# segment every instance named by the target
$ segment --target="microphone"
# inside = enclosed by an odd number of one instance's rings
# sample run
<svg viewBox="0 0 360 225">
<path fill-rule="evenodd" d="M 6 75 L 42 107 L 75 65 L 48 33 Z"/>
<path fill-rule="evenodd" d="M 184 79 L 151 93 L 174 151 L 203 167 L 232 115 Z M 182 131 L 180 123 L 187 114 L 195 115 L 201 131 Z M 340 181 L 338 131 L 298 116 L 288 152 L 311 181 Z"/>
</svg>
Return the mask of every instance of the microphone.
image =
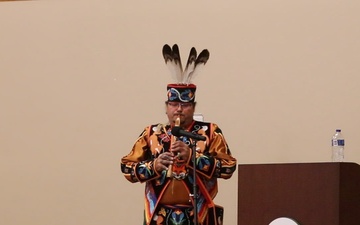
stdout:
<svg viewBox="0 0 360 225">
<path fill-rule="evenodd" d="M 201 135 L 196 134 L 189 132 L 186 131 L 181 128 L 182 127 L 176 127 L 176 126 L 172 128 L 171 133 L 175 136 L 179 137 L 182 136 L 187 137 L 192 139 L 205 141 L 206 139 L 206 137 Z"/>
</svg>

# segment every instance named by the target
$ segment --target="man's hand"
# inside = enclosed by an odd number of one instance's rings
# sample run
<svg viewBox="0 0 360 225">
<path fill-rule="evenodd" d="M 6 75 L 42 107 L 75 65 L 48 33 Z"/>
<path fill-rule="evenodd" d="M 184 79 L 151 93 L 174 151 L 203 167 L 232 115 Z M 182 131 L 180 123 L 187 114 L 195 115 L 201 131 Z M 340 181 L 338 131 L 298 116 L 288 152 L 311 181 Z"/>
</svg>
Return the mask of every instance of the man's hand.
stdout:
<svg viewBox="0 0 360 225">
<path fill-rule="evenodd" d="M 175 141 L 177 142 L 172 143 L 170 151 L 174 154 L 173 155 L 181 160 L 188 161 L 188 159 L 190 155 L 190 151 L 191 151 L 188 145 L 181 141 Z"/>
<path fill-rule="evenodd" d="M 164 170 L 167 170 L 169 165 L 172 165 L 173 163 L 174 158 L 172 153 L 170 152 L 164 152 L 157 157 L 154 162 L 155 170 L 159 173 L 160 173 Z"/>
</svg>

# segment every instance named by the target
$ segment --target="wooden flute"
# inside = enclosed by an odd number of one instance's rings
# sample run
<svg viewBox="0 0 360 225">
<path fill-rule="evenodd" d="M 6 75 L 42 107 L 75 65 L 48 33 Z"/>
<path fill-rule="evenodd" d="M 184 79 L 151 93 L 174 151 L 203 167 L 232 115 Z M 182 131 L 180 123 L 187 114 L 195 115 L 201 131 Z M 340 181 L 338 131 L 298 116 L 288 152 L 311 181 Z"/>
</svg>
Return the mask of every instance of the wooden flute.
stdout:
<svg viewBox="0 0 360 225">
<path fill-rule="evenodd" d="M 170 165 L 169 166 L 167 172 L 167 177 L 172 177 L 172 167 L 174 166 Z M 178 127 L 180 126 L 180 118 L 178 117 L 175 121 L 175 126 Z M 172 138 L 171 143 L 173 143 L 177 140 L 176 136 L 172 135 Z"/>
</svg>

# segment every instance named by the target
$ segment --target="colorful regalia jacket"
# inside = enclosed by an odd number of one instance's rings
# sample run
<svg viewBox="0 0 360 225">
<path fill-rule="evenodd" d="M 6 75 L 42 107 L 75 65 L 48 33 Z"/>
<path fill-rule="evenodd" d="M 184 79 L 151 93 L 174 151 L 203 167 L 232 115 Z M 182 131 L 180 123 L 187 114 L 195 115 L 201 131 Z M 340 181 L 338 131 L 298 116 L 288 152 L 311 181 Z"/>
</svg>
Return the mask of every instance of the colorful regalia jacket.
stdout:
<svg viewBox="0 0 360 225">
<path fill-rule="evenodd" d="M 145 218 L 146 224 L 149 224 L 157 208 L 158 203 L 169 183 L 171 178 L 166 177 L 166 171 L 159 173 L 155 171 L 154 162 L 158 155 L 169 150 L 171 145 L 171 129 L 170 125 L 155 124 L 145 128 L 136 141 L 130 153 L 121 159 L 121 170 L 124 174 L 127 180 L 131 182 L 145 182 Z M 196 141 L 196 167 L 197 175 L 203 182 L 208 192 L 213 199 L 217 193 L 217 178 L 227 179 L 231 177 L 236 168 L 236 159 L 232 157 L 230 150 L 220 129 L 216 124 L 206 122 L 194 121 L 189 130 L 187 131 L 206 136 L 206 141 Z M 186 185 L 188 190 L 192 190 L 193 184 L 193 169 L 192 156 L 185 164 L 186 171 L 184 176 L 182 176 L 182 182 Z M 207 205 L 204 197 L 202 193 L 198 193 L 197 205 L 199 222 L 205 218 L 207 210 Z M 191 147 L 192 141 L 185 137 L 180 137 L 180 139 Z"/>
</svg>

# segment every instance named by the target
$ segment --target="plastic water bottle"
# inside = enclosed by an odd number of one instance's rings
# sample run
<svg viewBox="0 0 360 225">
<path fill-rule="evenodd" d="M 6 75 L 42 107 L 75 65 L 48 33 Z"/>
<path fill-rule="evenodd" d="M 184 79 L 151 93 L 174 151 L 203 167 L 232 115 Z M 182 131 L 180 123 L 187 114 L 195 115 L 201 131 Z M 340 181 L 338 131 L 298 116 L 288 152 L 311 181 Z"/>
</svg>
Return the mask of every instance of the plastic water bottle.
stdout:
<svg viewBox="0 0 360 225">
<path fill-rule="evenodd" d="M 344 160 L 344 153 L 345 141 L 340 129 L 336 129 L 336 133 L 333 135 L 332 140 L 332 161 L 335 162 L 343 162 Z"/>
</svg>

